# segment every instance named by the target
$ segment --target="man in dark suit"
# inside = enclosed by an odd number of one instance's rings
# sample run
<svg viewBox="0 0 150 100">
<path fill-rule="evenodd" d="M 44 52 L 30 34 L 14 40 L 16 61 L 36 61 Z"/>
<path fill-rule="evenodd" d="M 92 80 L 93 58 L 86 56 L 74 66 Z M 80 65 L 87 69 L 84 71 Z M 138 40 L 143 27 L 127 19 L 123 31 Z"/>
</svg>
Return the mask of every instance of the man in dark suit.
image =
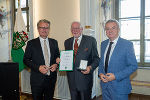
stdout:
<svg viewBox="0 0 150 100">
<path fill-rule="evenodd" d="M 66 40 L 65 41 L 64 46 L 65 44 L 65 50 L 74 50 L 74 58 L 73 71 L 68 71 L 67 74 L 69 86 L 70 91 L 71 95 L 71 99 L 74 100 L 91 100 L 91 95 L 93 83 L 93 72 L 96 68 L 98 66 L 99 58 L 97 50 L 97 44 L 95 38 L 94 38 L 90 36 L 82 35 L 83 28 L 79 22 L 73 22 L 71 26 L 71 30 L 73 37 L 70 38 Z M 79 68 L 81 61 L 88 61 L 87 66 L 85 71 L 79 69 Z M 75 43 L 76 42 L 78 43 Z"/>
<path fill-rule="evenodd" d="M 99 76 L 101 80 L 102 94 L 102 96 L 103 100 L 128 100 L 128 95 L 131 91 L 132 87 L 131 86 L 130 79 L 130 75 L 134 72 L 135 72 L 138 66 L 137 67 L 137 63 L 134 51 L 133 44 L 133 43 L 120 37 L 119 36 L 119 30 L 120 32 L 119 24 L 117 20 L 108 20 L 105 25 L 105 28 L 106 34 L 109 39 L 106 40 L 101 43 L 101 59 L 99 65 Z"/>
<path fill-rule="evenodd" d="M 44 97 L 44 100 L 52 100 L 53 98 L 54 91 L 57 75 L 56 70 L 57 66 L 56 62 L 56 58 L 59 57 L 59 50 L 57 41 L 51 38 L 48 38 L 48 36 L 50 29 L 50 21 L 49 21 L 45 19 L 41 19 L 37 24 L 38 31 L 39 33 L 39 37 L 31 40 L 27 43 L 27 46 L 25 52 L 23 62 L 24 60 L 24 64 L 25 64 L 30 68 L 31 68 L 30 84 L 31 84 L 32 95 L 34 100 L 43 100 Z"/>
</svg>

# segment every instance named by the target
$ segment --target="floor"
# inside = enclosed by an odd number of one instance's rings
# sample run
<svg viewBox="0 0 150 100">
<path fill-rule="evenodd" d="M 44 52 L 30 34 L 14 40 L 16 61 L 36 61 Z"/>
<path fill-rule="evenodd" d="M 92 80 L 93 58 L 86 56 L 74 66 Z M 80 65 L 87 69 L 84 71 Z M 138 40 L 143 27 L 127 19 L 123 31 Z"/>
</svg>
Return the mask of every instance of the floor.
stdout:
<svg viewBox="0 0 150 100">
<path fill-rule="evenodd" d="M 134 94 L 130 94 L 129 96 L 129 100 L 150 100 L 150 95 L 146 95 Z M 22 93 L 21 98 L 20 100 L 32 100 L 32 96 L 28 94 L 23 94 Z M 95 100 L 102 100 L 102 99 L 101 95 L 100 97 L 92 99 Z M 53 100 L 57 100 L 59 99 L 55 99 Z"/>
<path fill-rule="evenodd" d="M 130 94 L 129 96 L 129 100 L 150 100 L 150 95 L 147 96 L 147 95 L 134 94 Z M 96 100 L 102 100 L 102 99 L 101 95 L 100 97 L 93 99 Z"/>
</svg>

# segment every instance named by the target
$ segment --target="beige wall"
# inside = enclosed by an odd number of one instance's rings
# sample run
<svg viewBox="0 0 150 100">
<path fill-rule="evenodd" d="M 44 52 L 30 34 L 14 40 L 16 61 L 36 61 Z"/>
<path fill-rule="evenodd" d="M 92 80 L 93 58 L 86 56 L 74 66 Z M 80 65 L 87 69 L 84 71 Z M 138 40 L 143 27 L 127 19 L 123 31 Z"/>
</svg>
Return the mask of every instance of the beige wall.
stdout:
<svg viewBox="0 0 150 100">
<path fill-rule="evenodd" d="M 133 76 L 134 77 L 133 80 L 135 81 L 133 85 L 132 86 L 133 89 L 132 90 L 133 93 L 142 94 L 146 95 L 150 95 L 150 77 L 149 79 L 150 74 L 150 70 L 148 69 L 140 69 L 140 67 L 137 71 L 137 73 L 132 74 L 131 78 Z"/>
<path fill-rule="evenodd" d="M 51 29 L 49 37 L 51 37 L 57 40 L 58 40 L 58 42 L 60 50 L 63 50 L 64 48 L 64 40 L 70 37 L 71 37 L 70 26 L 71 22 L 74 21 L 80 21 L 80 0 L 33 0 L 33 17 L 34 33 L 34 37 L 37 37 L 38 35 L 37 29 L 36 25 L 37 21 L 44 18 L 50 20 L 51 22 Z"/>
</svg>

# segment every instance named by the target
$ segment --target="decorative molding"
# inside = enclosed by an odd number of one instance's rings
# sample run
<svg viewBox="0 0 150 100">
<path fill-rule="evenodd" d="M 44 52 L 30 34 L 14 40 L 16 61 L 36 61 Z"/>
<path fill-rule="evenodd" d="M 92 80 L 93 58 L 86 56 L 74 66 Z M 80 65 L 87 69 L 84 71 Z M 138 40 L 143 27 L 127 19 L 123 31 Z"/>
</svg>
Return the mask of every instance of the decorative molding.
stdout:
<svg viewBox="0 0 150 100">
<path fill-rule="evenodd" d="M 131 83 L 133 86 L 137 86 L 146 87 L 150 88 L 150 82 L 146 81 L 144 81 L 132 80 Z"/>
</svg>

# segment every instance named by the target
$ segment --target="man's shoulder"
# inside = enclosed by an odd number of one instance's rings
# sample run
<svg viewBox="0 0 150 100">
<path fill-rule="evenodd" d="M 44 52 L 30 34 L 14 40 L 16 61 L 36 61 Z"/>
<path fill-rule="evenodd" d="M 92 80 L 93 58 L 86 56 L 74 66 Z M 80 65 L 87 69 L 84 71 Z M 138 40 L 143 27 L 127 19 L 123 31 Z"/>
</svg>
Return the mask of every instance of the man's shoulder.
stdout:
<svg viewBox="0 0 150 100">
<path fill-rule="evenodd" d="M 118 42 L 119 41 L 122 42 L 124 44 L 131 44 L 133 43 L 129 40 L 123 38 L 119 38 Z"/>
<path fill-rule="evenodd" d="M 72 37 L 71 37 L 67 39 L 66 38 L 65 42 L 70 41 L 74 38 Z"/>
<path fill-rule="evenodd" d="M 109 39 L 107 39 L 103 41 L 102 40 L 101 44 L 104 44 L 109 42 Z"/>
<path fill-rule="evenodd" d="M 91 39 L 96 39 L 92 36 L 86 35 L 83 35 L 84 38 Z"/>
<path fill-rule="evenodd" d="M 56 39 L 52 38 L 48 38 L 48 40 L 53 41 L 58 41 Z"/>
<path fill-rule="evenodd" d="M 84 39 L 88 42 L 92 42 L 93 40 L 93 42 L 97 40 L 94 38 L 94 37 L 86 35 L 83 35 L 82 39 Z"/>
<path fill-rule="evenodd" d="M 27 42 L 33 43 L 32 42 L 40 41 L 39 40 L 38 36 L 37 38 L 32 39 Z"/>
<path fill-rule="evenodd" d="M 127 48 L 127 49 L 131 47 L 133 47 L 133 43 L 132 42 L 128 40 L 123 38 L 119 38 L 117 42 L 117 45 L 121 46 L 120 47 L 124 49 Z"/>
</svg>

